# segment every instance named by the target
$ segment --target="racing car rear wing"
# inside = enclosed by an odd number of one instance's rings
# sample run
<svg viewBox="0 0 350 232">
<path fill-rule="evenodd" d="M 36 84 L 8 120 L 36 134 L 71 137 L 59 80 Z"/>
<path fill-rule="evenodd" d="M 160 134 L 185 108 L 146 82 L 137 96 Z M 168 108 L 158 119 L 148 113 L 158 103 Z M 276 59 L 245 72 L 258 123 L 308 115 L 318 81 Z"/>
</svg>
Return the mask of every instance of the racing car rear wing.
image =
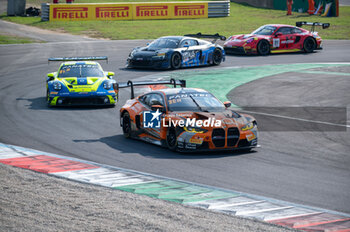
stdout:
<svg viewBox="0 0 350 232">
<path fill-rule="evenodd" d="M 306 22 L 305 21 L 301 22 L 296 22 L 296 26 L 298 27 L 302 27 L 303 25 L 307 25 L 312 26 L 311 31 L 312 32 L 314 32 L 315 28 L 315 26 L 322 26 L 322 29 L 326 29 L 326 28 L 330 27 L 330 23 L 326 23 L 312 22 L 314 23 L 310 22 Z"/>
<path fill-rule="evenodd" d="M 185 36 L 198 38 L 202 38 L 215 39 L 211 42 L 215 43 L 218 39 L 225 41 L 226 39 L 226 37 L 218 34 L 219 33 L 217 33 L 213 35 L 207 34 L 203 34 L 199 32 L 200 33 L 194 34 L 187 34 L 183 36 Z"/>
<path fill-rule="evenodd" d="M 107 64 L 108 62 L 108 57 L 106 56 L 90 56 L 86 57 L 52 57 L 48 59 L 48 62 L 57 61 L 81 61 L 98 60 L 106 60 Z"/>
<path fill-rule="evenodd" d="M 173 85 L 174 88 L 176 88 L 176 86 L 186 87 L 186 80 L 176 80 L 172 78 L 173 79 L 161 81 L 140 81 L 134 82 L 130 80 L 128 82 L 120 83 L 115 83 L 113 87 L 118 93 L 120 88 L 126 88 L 130 87 L 131 89 L 131 99 L 135 98 L 134 93 L 134 86 L 154 85 Z"/>
</svg>

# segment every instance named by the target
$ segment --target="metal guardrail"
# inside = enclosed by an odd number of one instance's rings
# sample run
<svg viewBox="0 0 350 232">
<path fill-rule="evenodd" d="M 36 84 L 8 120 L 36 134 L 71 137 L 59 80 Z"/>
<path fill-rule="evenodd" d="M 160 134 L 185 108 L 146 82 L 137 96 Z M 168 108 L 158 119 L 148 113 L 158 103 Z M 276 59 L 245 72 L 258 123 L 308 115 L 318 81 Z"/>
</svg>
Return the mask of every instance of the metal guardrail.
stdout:
<svg viewBox="0 0 350 232">
<path fill-rule="evenodd" d="M 230 2 L 229 0 L 227 1 L 212 1 L 208 2 L 208 18 L 223 17 L 231 16 L 230 15 Z M 50 4 L 46 3 L 42 3 L 41 6 L 41 20 L 44 21 L 49 21 L 50 8 Z"/>
<path fill-rule="evenodd" d="M 49 14 L 50 8 L 48 3 L 42 3 L 41 6 L 41 20 L 44 21 L 49 21 Z"/>
<path fill-rule="evenodd" d="M 230 16 L 230 1 L 211 1 L 209 2 L 208 3 L 208 18 L 219 17 L 225 17 Z"/>
</svg>

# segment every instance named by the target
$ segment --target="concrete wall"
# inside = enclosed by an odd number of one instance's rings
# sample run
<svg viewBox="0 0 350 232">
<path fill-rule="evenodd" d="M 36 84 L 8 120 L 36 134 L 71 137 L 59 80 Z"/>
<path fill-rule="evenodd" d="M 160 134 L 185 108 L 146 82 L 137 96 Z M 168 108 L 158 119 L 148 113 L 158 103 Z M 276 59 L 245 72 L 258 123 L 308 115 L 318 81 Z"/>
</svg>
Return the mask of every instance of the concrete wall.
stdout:
<svg viewBox="0 0 350 232">
<path fill-rule="evenodd" d="M 274 0 L 231 0 L 231 2 L 241 3 L 245 3 L 255 7 L 268 8 L 273 9 L 274 7 Z"/>
<path fill-rule="evenodd" d="M 26 0 L 8 0 L 7 9 L 7 15 L 10 16 L 21 16 L 25 14 L 25 12 Z"/>
</svg>

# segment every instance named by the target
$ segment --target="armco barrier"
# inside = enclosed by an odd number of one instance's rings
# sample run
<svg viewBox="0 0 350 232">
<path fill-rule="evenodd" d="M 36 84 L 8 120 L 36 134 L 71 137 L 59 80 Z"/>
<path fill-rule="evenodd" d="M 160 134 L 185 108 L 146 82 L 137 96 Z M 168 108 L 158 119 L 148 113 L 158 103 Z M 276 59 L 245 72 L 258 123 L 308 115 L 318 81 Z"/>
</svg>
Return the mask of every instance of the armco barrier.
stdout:
<svg viewBox="0 0 350 232">
<path fill-rule="evenodd" d="M 242 3 L 250 5 L 255 7 L 268 8 L 273 9 L 274 7 L 274 0 L 231 0 L 231 2 Z M 287 3 L 286 2 L 285 0 L 277 0 L 281 2 Z"/>
<path fill-rule="evenodd" d="M 230 2 L 228 1 L 211 1 L 213 2 L 208 2 L 208 16 L 209 18 L 216 17 L 226 17 L 230 15 Z"/>
<path fill-rule="evenodd" d="M 44 21 L 49 21 L 49 4 L 46 3 L 42 3 L 41 6 L 41 20 Z"/>
<path fill-rule="evenodd" d="M 212 2 L 168 2 L 160 3 L 162 2 L 140 3 L 101 3 L 97 4 L 93 3 L 77 4 L 55 4 L 43 3 L 41 7 L 42 9 L 42 21 L 69 21 L 76 20 L 74 21 L 89 20 L 137 20 L 160 19 L 176 19 L 222 17 L 226 17 L 230 15 L 230 1 L 214 1 Z"/>
</svg>

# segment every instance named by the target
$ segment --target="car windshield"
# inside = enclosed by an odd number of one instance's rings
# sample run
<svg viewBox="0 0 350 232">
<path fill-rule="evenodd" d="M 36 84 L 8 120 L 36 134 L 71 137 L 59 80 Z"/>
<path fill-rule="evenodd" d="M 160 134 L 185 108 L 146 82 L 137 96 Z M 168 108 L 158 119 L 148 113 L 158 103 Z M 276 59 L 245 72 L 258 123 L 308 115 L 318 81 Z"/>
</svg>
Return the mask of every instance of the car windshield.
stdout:
<svg viewBox="0 0 350 232">
<path fill-rule="evenodd" d="M 200 111 L 209 112 L 220 112 L 224 110 L 225 106 L 216 98 L 211 94 L 207 92 L 195 92 L 191 93 L 181 93 L 177 94 L 167 95 L 168 110 L 171 111 L 192 111 L 196 112 Z"/>
<path fill-rule="evenodd" d="M 179 44 L 180 40 L 181 39 L 171 38 L 160 38 L 152 42 L 149 46 L 149 48 L 153 49 L 166 48 L 177 48 Z"/>
<path fill-rule="evenodd" d="M 104 77 L 104 74 L 101 68 L 96 64 L 74 64 L 70 65 L 63 65 L 60 69 L 58 75 L 59 78 L 70 77 Z"/>
<path fill-rule="evenodd" d="M 256 30 L 252 32 L 252 34 L 259 35 L 272 35 L 273 33 L 277 28 L 273 26 L 263 26 L 261 27 Z"/>
</svg>

